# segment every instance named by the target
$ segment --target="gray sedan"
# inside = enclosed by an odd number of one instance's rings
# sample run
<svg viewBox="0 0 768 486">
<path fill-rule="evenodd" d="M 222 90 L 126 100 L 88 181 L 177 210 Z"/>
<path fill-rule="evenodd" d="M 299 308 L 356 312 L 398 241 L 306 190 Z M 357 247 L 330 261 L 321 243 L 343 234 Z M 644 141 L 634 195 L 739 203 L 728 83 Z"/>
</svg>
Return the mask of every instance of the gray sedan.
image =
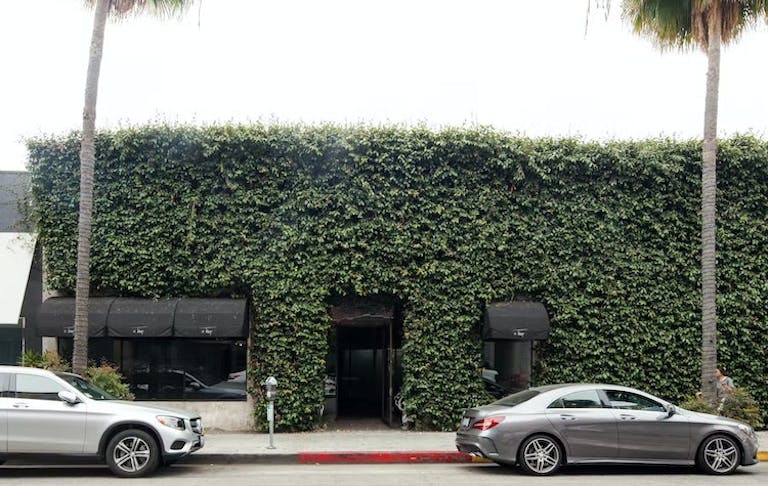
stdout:
<svg viewBox="0 0 768 486">
<path fill-rule="evenodd" d="M 711 474 L 730 474 L 740 465 L 756 464 L 758 447 L 756 434 L 749 425 L 726 418 L 684 410 L 654 396 L 635 389 L 621 386 L 590 384 L 562 384 L 529 389 L 509 396 L 485 406 L 469 409 L 464 412 L 456 440 L 458 450 L 508 465 L 518 464 L 527 473 L 537 475 L 552 475 L 564 464 L 585 464 L 606 463 L 696 465 Z"/>
</svg>

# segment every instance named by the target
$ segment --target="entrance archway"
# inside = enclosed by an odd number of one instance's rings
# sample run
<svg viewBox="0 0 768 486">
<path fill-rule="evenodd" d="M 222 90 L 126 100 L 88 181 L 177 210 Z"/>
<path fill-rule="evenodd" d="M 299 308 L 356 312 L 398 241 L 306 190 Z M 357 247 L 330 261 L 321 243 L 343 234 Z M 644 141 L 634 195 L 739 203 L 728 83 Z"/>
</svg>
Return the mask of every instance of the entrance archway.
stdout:
<svg viewBox="0 0 768 486">
<path fill-rule="evenodd" d="M 402 326 L 402 313 L 396 303 L 362 298 L 347 298 L 330 308 L 332 327 L 329 333 L 329 347 L 331 351 L 328 358 L 329 377 L 325 384 L 332 383 L 332 387 L 326 386 L 326 417 L 332 420 L 341 419 L 365 419 L 380 418 L 387 426 L 399 425 L 399 412 L 394 406 L 394 396 L 399 390 L 401 380 L 400 357 Z"/>
</svg>

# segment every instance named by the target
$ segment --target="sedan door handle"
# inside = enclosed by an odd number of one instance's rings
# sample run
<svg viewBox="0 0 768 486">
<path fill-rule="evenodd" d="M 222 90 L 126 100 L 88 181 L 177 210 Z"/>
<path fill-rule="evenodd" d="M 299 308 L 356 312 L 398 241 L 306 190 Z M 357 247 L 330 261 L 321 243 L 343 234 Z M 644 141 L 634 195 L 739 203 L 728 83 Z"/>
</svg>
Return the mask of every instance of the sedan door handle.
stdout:
<svg viewBox="0 0 768 486">
<path fill-rule="evenodd" d="M 624 414 L 620 414 L 621 419 L 624 420 L 636 420 L 636 417 L 632 415 Z"/>
<path fill-rule="evenodd" d="M 561 414 L 560 416 L 561 420 L 566 421 L 571 421 L 576 420 L 576 417 L 572 415 L 568 414 Z"/>
<path fill-rule="evenodd" d="M 29 408 L 29 405 L 25 403 L 14 403 L 13 406 L 15 408 Z"/>
</svg>

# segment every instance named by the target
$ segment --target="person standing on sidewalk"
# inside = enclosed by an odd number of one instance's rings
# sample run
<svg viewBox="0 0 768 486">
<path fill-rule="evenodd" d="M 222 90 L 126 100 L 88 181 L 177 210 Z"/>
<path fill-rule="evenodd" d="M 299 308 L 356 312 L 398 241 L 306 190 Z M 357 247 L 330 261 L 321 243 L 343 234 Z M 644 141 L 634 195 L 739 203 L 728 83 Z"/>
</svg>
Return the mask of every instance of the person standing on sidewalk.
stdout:
<svg viewBox="0 0 768 486">
<path fill-rule="evenodd" d="M 718 412 L 722 407 L 723 403 L 727 396 L 731 394 L 735 388 L 734 383 L 731 377 L 727 376 L 727 369 L 722 365 L 718 365 L 715 372 L 716 380 L 716 395 L 718 406 Z"/>
<path fill-rule="evenodd" d="M 720 412 L 726 397 L 732 393 L 735 388 L 734 382 L 731 377 L 727 376 L 727 369 L 722 365 L 718 365 L 715 370 L 716 386 L 716 398 L 715 403 L 717 411 Z M 698 398 L 702 398 L 702 393 L 697 391 L 696 396 Z"/>
</svg>

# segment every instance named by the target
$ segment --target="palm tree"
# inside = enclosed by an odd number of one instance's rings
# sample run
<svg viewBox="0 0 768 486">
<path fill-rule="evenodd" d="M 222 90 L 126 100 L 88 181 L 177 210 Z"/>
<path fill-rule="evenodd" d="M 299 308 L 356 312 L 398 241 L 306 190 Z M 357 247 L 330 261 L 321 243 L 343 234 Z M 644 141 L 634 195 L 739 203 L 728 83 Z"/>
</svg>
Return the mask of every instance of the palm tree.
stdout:
<svg viewBox="0 0 768 486">
<path fill-rule="evenodd" d="M 635 32 L 654 40 L 661 49 L 699 47 L 706 52 L 708 60 L 702 162 L 702 315 L 702 347 L 701 392 L 707 401 L 715 401 L 715 390 L 714 373 L 717 361 L 716 268 L 716 178 L 717 120 L 721 45 L 735 41 L 745 29 L 761 20 L 768 20 L 768 0 L 622 0 L 623 16 L 632 25 Z"/>
<path fill-rule="evenodd" d="M 181 15 L 191 3 L 191 0 L 85 0 L 86 4 L 95 9 L 86 84 L 80 157 L 80 197 L 78 231 L 74 345 L 72 363 L 74 372 L 82 374 L 87 367 L 88 345 L 88 304 L 90 285 L 89 267 L 90 259 L 90 242 L 93 200 L 93 178 L 95 159 L 95 118 L 99 76 L 107 18 L 111 15 L 118 19 L 146 12 L 162 17 Z"/>
</svg>

